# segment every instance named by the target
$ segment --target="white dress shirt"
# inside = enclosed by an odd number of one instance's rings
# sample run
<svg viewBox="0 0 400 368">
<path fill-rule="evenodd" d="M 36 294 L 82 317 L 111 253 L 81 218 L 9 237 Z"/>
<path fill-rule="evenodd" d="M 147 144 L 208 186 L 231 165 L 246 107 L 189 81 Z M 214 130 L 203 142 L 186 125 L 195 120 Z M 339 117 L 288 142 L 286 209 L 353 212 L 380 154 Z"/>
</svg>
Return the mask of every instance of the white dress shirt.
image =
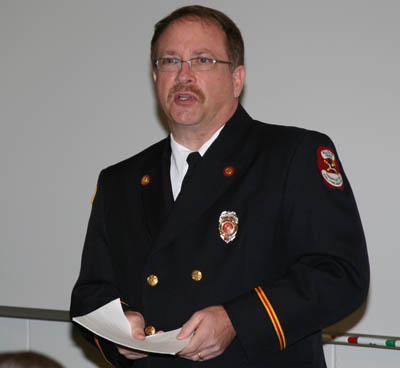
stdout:
<svg viewBox="0 0 400 368">
<path fill-rule="evenodd" d="M 172 134 L 170 134 L 171 149 L 172 153 L 171 153 L 170 176 L 173 195 L 175 201 L 181 189 L 182 182 L 185 175 L 188 169 L 188 165 L 186 161 L 187 157 L 192 151 L 180 144 L 175 141 Z M 201 156 L 203 156 L 212 143 L 213 143 L 220 133 L 224 126 L 223 126 L 215 132 L 199 149 L 198 151 Z"/>
</svg>

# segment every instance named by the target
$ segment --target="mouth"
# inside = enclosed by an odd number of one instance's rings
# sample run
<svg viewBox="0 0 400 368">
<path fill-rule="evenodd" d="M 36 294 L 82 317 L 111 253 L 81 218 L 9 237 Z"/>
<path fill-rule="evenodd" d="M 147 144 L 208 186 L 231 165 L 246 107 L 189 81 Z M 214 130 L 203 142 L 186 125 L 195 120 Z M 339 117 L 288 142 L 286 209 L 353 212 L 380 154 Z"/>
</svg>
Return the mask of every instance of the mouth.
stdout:
<svg viewBox="0 0 400 368">
<path fill-rule="evenodd" d="M 175 99 L 178 99 L 180 101 L 188 101 L 196 98 L 192 95 L 188 94 L 179 93 L 177 94 L 176 95 Z"/>
<path fill-rule="evenodd" d="M 178 92 L 174 94 L 174 102 L 175 104 L 184 106 L 191 105 L 191 104 L 199 102 L 199 99 L 197 95 L 196 94 L 184 92 L 182 91 L 183 92 Z"/>
<path fill-rule="evenodd" d="M 203 93 L 198 89 L 193 86 L 187 86 L 185 87 L 181 85 L 178 85 L 171 90 L 168 97 L 171 100 L 178 104 L 189 104 L 199 102 L 201 103 L 204 102 L 205 97 Z"/>
</svg>

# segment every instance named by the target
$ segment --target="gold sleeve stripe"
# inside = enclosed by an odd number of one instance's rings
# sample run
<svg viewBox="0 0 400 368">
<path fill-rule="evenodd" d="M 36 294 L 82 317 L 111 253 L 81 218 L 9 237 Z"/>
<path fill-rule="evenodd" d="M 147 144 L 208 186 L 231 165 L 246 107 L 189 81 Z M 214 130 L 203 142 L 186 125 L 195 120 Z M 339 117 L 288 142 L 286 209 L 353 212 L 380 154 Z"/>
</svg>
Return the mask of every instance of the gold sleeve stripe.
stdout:
<svg viewBox="0 0 400 368">
<path fill-rule="evenodd" d="M 265 308 L 270 318 L 273 325 L 279 341 L 280 345 L 280 350 L 284 350 L 286 347 L 286 341 L 284 333 L 278 318 L 273 308 L 261 287 L 259 286 L 254 289 Z"/>
<path fill-rule="evenodd" d="M 130 305 L 125 302 L 121 300 L 120 301 L 121 304 L 126 306 L 129 307 L 129 306 Z"/>
<path fill-rule="evenodd" d="M 91 200 L 91 203 L 93 203 L 97 193 L 97 187 L 96 185 L 95 191 Z"/>
<path fill-rule="evenodd" d="M 113 366 L 107 359 L 102 349 L 97 335 L 94 335 L 94 340 L 103 357 L 103 358 L 106 362 L 112 366 Z"/>
</svg>

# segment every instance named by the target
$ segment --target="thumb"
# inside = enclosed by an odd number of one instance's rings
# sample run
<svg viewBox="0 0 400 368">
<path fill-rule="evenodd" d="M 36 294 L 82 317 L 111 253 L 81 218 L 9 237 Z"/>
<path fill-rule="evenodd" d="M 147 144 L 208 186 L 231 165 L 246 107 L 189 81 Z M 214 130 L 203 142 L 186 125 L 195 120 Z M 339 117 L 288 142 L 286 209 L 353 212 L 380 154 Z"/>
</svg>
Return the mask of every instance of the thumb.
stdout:
<svg viewBox="0 0 400 368">
<path fill-rule="evenodd" d="M 145 340 L 146 336 L 145 337 L 144 329 L 139 327 L 132 327 L 131 329 L 133 338 L 140 340 Z"/>
<path fill-rule="evenodd" d="M 199 324 L 201 320 L 193 315 L 182 327 L 180 332 L 177 336 L 177 338 L 178 340 L 185 339 L 193 335 Z"/>
<path fill-rule="evenodd" d="M 127 318 L 130 324 L 132 337 L 139 340 L 144 340 L 145 338 L 144 327 L 145 329 L 145 322 L 143 317 L 141 313 L 134 311 L 125 311 L 125 315 Z"/>
</svg>

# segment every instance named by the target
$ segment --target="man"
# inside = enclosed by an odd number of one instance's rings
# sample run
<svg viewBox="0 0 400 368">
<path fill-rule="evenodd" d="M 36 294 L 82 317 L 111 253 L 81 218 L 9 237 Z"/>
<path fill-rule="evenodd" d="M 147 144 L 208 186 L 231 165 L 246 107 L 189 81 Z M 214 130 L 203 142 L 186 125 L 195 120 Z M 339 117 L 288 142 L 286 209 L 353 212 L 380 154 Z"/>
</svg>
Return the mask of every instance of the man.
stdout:
<svg viewBox="0 0 400 368">
<path fill-rule="evenodd" d="M 101 172 L 83 253 L 81 272 L 73 291 L 71 309 L 72 316 L 85 314 L 119 297 L 136 339 L 145 339 L 145 332 L 166 331 L 183 326 L 179 339 L 192 336 L 188 345 L 176 356 L 155 355 L 126 349 L 94 337 L 107 360 L 119 367 L 291 367 L 325 367 L 321 339 L 321 329 L 341 319 L 358 307 L 366 297 L 369 278 L 367 254 L 360 220 L 350 186 L 343 172 L 332 142 L 326 135 L 301 129 L 268 125 L 253 120 L 238 102 L 245 81 L 244 48 L 240 32 L 231 20 L 218 11 L 198 6 L 189 6 L 177 10 L 157 24 L 152 42 L 151 56 L 157 99 L 168 120 L 170 136 L 135 156 Z"/>
</svg>

